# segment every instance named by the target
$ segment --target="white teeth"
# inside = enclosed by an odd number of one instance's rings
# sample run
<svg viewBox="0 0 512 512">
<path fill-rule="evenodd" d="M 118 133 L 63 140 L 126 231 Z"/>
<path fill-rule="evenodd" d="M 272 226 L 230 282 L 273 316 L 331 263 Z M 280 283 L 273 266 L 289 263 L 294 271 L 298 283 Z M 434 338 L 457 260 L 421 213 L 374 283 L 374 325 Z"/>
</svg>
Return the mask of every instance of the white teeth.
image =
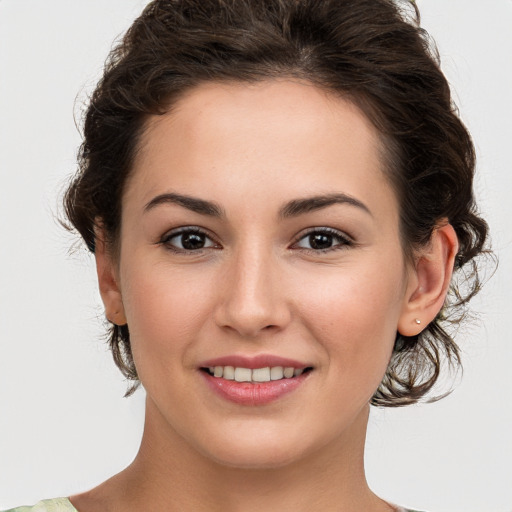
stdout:
<svg viewBox="0 0 512 512">
<path fill-rule="evenodd" d="M 234 380 L 238 382 L 250 382 L 252 379 L 252 370 L 247 368 L 240 368 L 238 366 L 235 370 L 234 375 L 235 379 Z"/>
<path fill-rule="evenodd" d="M 252 380 L 256 382 L 267 382 L 271 380 L 270 367 L 265 367 L 267 368 L 261 368 L 252 370 Z"/>
<path fill-rule="evenodd" d="M 294 368 L 292 367 L 286 367 L 284 370 L 284 377 L 286 378 L 290 378 L 294 376 Z"/>
<path fill-rule="evenodd" d="M 226 366 L 225 368 L 224 366 L 223 377 L 224 379 L 229 380 L 234 380 L 235 378 L 235 368 L 231 366 Z"/>
<path fill-rule="evenodd" d="M 278 380 L 285 378 L 287 379 L 301 375 L 304 370 L 291 367 L 283 367 L 279 366 L 275 367 L 268 367 L 253 369 L 229 366 L 217 366 L 208 368 L 210 374 L 217 378 L 223 378 L 227 380 L 234 380 L 238 382 L 266 382 Z"/>
<path fill-rule="evenodd" d="M 272 367 L 270 371 L 270 379 L 273 380 L 278 380 L 282 379 L 284 375 L 283 369 L 284 368 L 279 366 L 277 367 Z"/>
</svg>

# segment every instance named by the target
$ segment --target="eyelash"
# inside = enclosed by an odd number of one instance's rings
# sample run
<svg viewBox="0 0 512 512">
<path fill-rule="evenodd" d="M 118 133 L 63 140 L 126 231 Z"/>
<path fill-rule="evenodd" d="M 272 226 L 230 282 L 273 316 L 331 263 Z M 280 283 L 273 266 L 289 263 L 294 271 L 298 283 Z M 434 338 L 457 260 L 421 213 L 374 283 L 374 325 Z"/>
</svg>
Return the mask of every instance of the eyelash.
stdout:
<svg viewBox="0 0 512 512">
<path fill-rule="evenodd" d="M 221 247 L 207 231 L 195 226 L 187 226 L 172 231 L 165 234 L 159 242 L 159 244 L 164 245 L 165 247 L 173 252 L 180 254 L 194 254 L 198 255 L 203 253 L 203 250 L 213 248 L 217 249 Z M 206 247 L 194 250 L 190 249 L 183 249 L 173 246 L 170 242 L 172 239 L 184 234 L 188 234 L 193 235 L 193 234 L 200 235 L 211 241 L 213 245 L 209 247 Z"/>
<path fill-rule="evenodd" d="M 293 244 L 292 248 L 296 247 L 300 241 L 314 234 L 328 235 L 334 239 L 337 243 L 337 244 L 325 249 L 315 249 L 299 248 L 311 254 L 322 254 L 340 250 L 346 249 L 355 245 L 354 241 L 346 235 L 336 229 L 325 227 L 316 227 L 308 230 L 300 235 Z"/>
<path fill-rule="evenodd" d="M 311 254 L 322 254 L 344 249 L 355 245 L 354 241 L 346 235 L 339 231 L 332 228 L 324 227 L 314 227 L 301 234 L 292 244 L 291 249 L 296 250 L 301 250 Z M 165 234 L 158 243 L 164 246 L 173 252 L 181 254 L 194 254 L 198 255 L 202 254 L 205 249 L 217 249 L 221 248 L 220 244 L 206 231 L 196 226 L 187 226 L 172 231 Z M 195 249 L 182 249 L 175 246 L 170 243 L 172 239 L 184 234 L 196 234 L 204 237 L 212 242 L 211 246 Z M 314 234 L 327 235 L 338 243 L 330 247 L 323 249 L 302 248 L 297 246 L 297 243 Z"/>
</svg>

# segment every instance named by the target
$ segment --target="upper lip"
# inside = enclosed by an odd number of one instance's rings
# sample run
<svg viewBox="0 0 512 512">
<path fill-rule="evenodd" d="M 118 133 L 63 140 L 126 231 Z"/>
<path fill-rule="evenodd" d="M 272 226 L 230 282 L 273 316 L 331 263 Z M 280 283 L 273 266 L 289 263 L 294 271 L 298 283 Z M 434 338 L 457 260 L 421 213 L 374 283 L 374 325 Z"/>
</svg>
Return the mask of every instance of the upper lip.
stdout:
<svg viewBox="0 0 512 512">
<path fill-rule="evenodd" d="M 302 369 L 313 366 L 312 365 L 292 359 L 270 354 L 263 354 L 252 356 L 239 355 L 233 354 L 210 359 L 201 363 L 199 366 L 205 368 L 219 366 L 229 366 L 253 369 L 269 367 L 292 367 L 298 369 Z"/>
</svg>

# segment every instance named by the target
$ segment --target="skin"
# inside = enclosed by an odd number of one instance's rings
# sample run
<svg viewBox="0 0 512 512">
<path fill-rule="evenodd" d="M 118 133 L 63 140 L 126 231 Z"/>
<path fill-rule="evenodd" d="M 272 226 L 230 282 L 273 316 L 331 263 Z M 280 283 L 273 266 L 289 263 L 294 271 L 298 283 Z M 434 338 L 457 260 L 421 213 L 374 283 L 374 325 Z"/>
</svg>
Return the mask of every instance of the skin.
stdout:
<svg viewBox="0 0 512 512">
<path fill-rule="evenodd" d="M 434 231 L 431 244 L 417 253 L 413 264 L 405 260 L 399 236 L 399 203 L 382 167 L 379 134 L 356 106 L 308 84 L 284 80 L 252 84 L 204 84 L 190 91 L 165 116 L 150 118 L 123 201 L 119 256 L 113 259 L 98 230 L 96 255 L 100 288 L 108 318 L 119 324 L 128 323 L 137 371 L 147 393 L 145 430 L 139 454 L 130 467 L 92 491 L 70 498 L 79 512 L 148 510 L 239 511 L 265 510 L 388 511 L 393 508 L 373 494 L 365 482 L 363 459 L 369 401 L 386 371 L 397 330 L 406 335 L 416 334 L 437 314 L 444 301 L 458 244 L 451 225 L 444 223 Z M 234 354 L 255 355 L 264 353 L 293 358 L 314 367 L 300 388 L 268 405 L 240 406 L 217 396 L 205 385 L 199 367 L 207 359 Z M 329 194 L 343 195 L 344 201 L 289 216 L 279 215 L 289 202 Z M 173 201 L 151 201 L 163 194 L 177 194 L 213 202 L 223 214 L 219 217 L 197 212 Z M 202 250 L 183 250 L 177 228 L 197 226 L 207 234 Z M 330 248 L 326 252 L 313 248 L 309 237 L 312 227 Z"/>
</svg>

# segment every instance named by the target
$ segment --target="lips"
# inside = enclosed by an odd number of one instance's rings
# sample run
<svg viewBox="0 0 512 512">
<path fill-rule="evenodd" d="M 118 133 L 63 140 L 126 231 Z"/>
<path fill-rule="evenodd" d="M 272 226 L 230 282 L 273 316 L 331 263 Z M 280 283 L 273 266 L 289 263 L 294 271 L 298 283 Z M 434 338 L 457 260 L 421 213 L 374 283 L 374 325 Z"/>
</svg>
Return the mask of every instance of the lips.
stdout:
<svg viewBox="0 0 512 512">
<path fill-rule="evenodd" d="M 304 383 L 313 369 L 311 365 L 299 361 L 272 355 L 261 355 L 250 357 L 238 355 L 231 355 L 205 361 L 200 365 L 201 373 L 209 388 L 222 398 L 240 405 L 263 405 L 277 400 L 297 389 Z"/>
<path fill-rule="evenodd" d="M 203 368 L 206 368 L 218 366 L 228 366 L 254 369 L 268 367 L 285 367 L 302 368 L 302 369 L 313 366 L 312 364 L 301 362 L 293 359 L 267 354 L 262 354 L 254 356 L 231 355 L 207 360 L 198 365 Z"/>
</svg>

